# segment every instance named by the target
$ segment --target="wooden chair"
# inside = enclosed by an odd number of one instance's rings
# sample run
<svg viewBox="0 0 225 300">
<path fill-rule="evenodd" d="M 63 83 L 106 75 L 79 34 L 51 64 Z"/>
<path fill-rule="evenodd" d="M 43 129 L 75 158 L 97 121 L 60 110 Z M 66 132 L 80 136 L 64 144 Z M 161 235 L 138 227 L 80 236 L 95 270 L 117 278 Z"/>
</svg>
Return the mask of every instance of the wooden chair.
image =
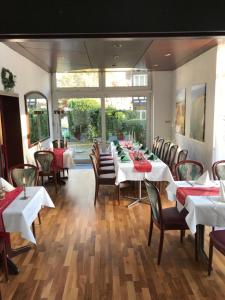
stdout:
<svg viewBox="0 0 225 300">
<path fill-rule="evenodd" d="M 168 159 L 169 149 L 170 151 L 171 142 L 166 142 L 163 144 L 163 148 L 161 152 L 161 156 L 160 159 L 164 162 L 166 163 Z"/>
<path fill-rule="evenodd" d="M 157 263 L 160 264 L 163 246 L 164 238 L 164 232 L 170 230 L 180 230 L 180 241 L 183 242 L 183 239 L 185 230 L 189 229 L 185 219 L 187 212 L 186 210 L 183 210 L 179 213 L 176 207 L 165 208 L 163 209 L 161 204 L 161 200 L 160 196 L 159 191 L 155 185 L 146 179 L 144 179 L 145 185 L 147 190 L 148 196 L 150 202 L 151 210 L 150 226 L 149 231 L 148 246 L 151 242 L 152 233 L 153 229 L 153 223 L 160 231 L 160 241 L 159 246 Z M 195 257 L 197 260 L 197 239 L 195 235 Z"/>
<path fill-rule="evenodd" d="M 213 250 L 213 246 L 220 252 L 225 256 L 225 230 L 216 230 L 218 231 L 213 231 L 209 234 L 210 238 L 209 249 L 209 258 L 208 271 L 208 275 L 210 276 L 212 268 Z"/>
<path fill-rule="evenodd" d="M 186 161 L 182 161 L 175 165 L 175 171 L 176 179 L 180 181 L 185 180 L 183 181 L 190 180 L 195 180 L 199 178 L 203 173 L 204 167 L 203 169 L 203 165 L 200 162 L 192 160 L 184 160 Z"/>
<path fill-rule="evenodd" d="M 5 243 L 5 239 L 2 237 L 0 237 L 0 252 L 2 263 L 2 265 L 5 277 L 6 282 L 8 282 L 8 273 L 7 258 L 6 247 Z"/>
<path fill-rule="evenodd" d="M 108 159 L 101 158 L 99 155 L 99 153 L 96 148 L 92 148 L 92 152 L 96 157 L 98 161 L 98 166 L 101 167 L 110 166 L 114 166 L 114 162 L 112 158 L 111 157 Z"/>
<path fill-rule="evenodd" d="M 162 138 L 160 138 L 157 143 L 156 150 L 155 149 L 155 154 L 159 157 L 161 157 L 162 147 L 163 149 L 164 139 Z"/>
<path fill-rule="evenodd" d="M 175 169 L 175 165 L 181 161 L 186 160 L 188 154 L 188 150 L 184 149 L 183 149 L 179 151 L 177 158 L 177 162 L 175 162 L 175 158 L 174 157 L 174 162 L 170 162 L 170 164 L 173 166 L 169 168 L 172 170 L 171 171 L 172 174 L 175 180 L 176 180 Z"/>
<path fill-rule="evenodd" d="M 101 165 L 101 161 L 99 159 L 94 152 L 93 154 L 95 157 L 97 161 L 98 171 L 99 169 L 99 174 L 115 173 L 115 170 L 114 165 Z"/>
<path fill-rule="evenodd" d="M 214 180 L 225 180 L 225 160 L 222 160 L 214 162 L 213 166 L 212 167 L 212 171 Z"/>
<path fill-rule="evenodd" d="M 159 136 L 156 136 L 154 139 L 153 143 L 152 150 L 151 152 L 155 154 L 157 145 L 159 138 Z"/>
<path fill-rule="evenodd" d="M 18 187 L 22 187 L 24 185 L 23 180 L 25 177 L 26 186 L 37 186 L 38 178 L 38 169 L 36 166 L 29 164 L 19 164 L 15 166 L 14 166 L 9 169 L 9 175 L 10 183 L 14 186 Z M 35 237 L 36 237 L 35 229 L 35 225 L 33 221 L 32 225 L 32 229 Z M 41 224 L 41 220 L 40 213 L 38 213 L 39 224 Z"/>
<path fill-rule="evenodd" d="M 65 144 L 63 139 L 60 139 L 60 147 L 58 147 L 58 140 L 54 140 L 52 141 L 53 147 L 54 148 L 66 148 L 67 146 L 67 140 Z"/>
<path fill-rule="evenodd" d="M 93 145 L 94 148 L 96 148 L 99 154 L 99 156 L 103 158 L 104 157 L 109 157 L 107 156 L 111 157 L 111 153 L 102 153 L 100 150 L 99 144 L 96 140 Z"/>
<path fill-rule="evenodd" d="M 55 161 L 55 157 L 54 152 L 46 150 L 42 150 L 40 151 L 36 151 L 34 154 L 35 161 L 38 169 L 39 170 L 39 174 L 38 174 L 41 178 L 42 185 L 44 184 L 43 179 L 44 176 L 48 176 L 48 177 L 52 176 L 53 178 L 56 194 L 58 190 L 57 187 L 57 171 Z"/>
<path fill-rule="evenodd" d="M 178 147 L 176 144 L 174 144 L 170 147 L 169 151 L 168 158 L 167 162 L 166 162 L 170 169 L 171 171 L 173 166 L 173 165 L 175 161 L 177 151 Z"/>
<path fill-rule="evenodd" d="M 101 174 L 100 173 L 98 167 L 98 163 L 95 155 L 91 154 L 90 155 L 90 156 L 92 164 L 94 170 L 95 178 L 95 194 L 94 205 L 96 205 L 97 197 L 98 199 L 99 186 L 102 185 L 112 185 L 116 187 L 117 191 L 118 202 L 120 205 L 120 185 L 117 186 L 115 185 L 116 175 L 115 173 Z"/>
</svg>

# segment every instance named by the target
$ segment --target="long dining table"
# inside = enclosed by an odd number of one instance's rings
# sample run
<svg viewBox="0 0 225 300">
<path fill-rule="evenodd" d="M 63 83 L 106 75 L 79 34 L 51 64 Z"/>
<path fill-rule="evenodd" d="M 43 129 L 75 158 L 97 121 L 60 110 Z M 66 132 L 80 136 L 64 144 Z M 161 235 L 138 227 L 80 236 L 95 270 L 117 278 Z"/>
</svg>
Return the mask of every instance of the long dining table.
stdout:
<svg viewBox="0 0 225 300">
<path fill-rule="evenodd" d="M 173 177 L 167 164 L 158 158 L 155 160 L 147 160 L 151 165 L 151 170 L 148 172 L 141 172 L 137 171 L 134 167 L 134 162 L 131 158 L 130 161 L 123 162 L 119 156 L 117 152 L 116 147 L 112 142 L 111 145 L 111 151 L 114 163 L 116 176 L 115 184 L 118 185 L 123 182 L 128 181 L 133 181 L 138 182 L 138 198 L 133 198 L 134 202 L 133 202 L 127 206 L 129 207 L 139 202 L 143 199 L 141 191 L 141 183 L 145 178 L 151 181 L 159 182 L 162 181 L 170 182 L 174 181 Z M 140 154 L 141 152 L 143 156 L 146 160 L 149 156 L 149 154 L 143 154 L 146 152 L 143 150 L 139 150 Z M 123 148 L 123 149 L 129 157 L 129 149 Z"/>
<path fill-rule="evenodd" d="M 24 191 L 21 191 L 15 198 L 4 210 L 1 214 L 1 216 L 4 226 L 4 231 L 0 233 L 6 240 L 6 246 L 8 257 L 8 261 L 9 271 L 14 274 L 17 274 L 19 271 L 16 265 L 12 262 L 11 258 L 31 249 L 31 245 L 28 245 L 14 249 L 11 246 L 10 237 L 10 233 L 20 233 L 23 238 L 33 244 L 36 244 L 36 240 L 31 229 L 31 225 L 37 217 L 40 210 L 44 207 L 54 208 L 55 206 L 48 193 L 43 186 L 34 186 L 32 187 L 26 187 L 26 192 L 24 195 Z M 16 189 L 12 185 L 2 178 L 0 178 L 2 186 L 6 192 L 11 192 Z"/>
<path fill-rule="evenodd" d="M 205 226 L 215 227 L 217 230 L 224 229 L 225 225 L 225 201 L 221 198 L 219 189 L 220 183 L 219 181 L 212 181 L 205 185 L 200 185 L 195 183 L 195 181 L 174 181 L 169 184 L 166 189 L 169 201 L 177 201 L 177 207 L 178 211 L 185 209 L 187 210 L 186 222 L 189 227 L 192 234 L 195 234 L 197 231 L 198 249 L 199 256 L 203 257 L 207 262 L 208 258 L 204 250 L 204 236 Z"/>
</svg>

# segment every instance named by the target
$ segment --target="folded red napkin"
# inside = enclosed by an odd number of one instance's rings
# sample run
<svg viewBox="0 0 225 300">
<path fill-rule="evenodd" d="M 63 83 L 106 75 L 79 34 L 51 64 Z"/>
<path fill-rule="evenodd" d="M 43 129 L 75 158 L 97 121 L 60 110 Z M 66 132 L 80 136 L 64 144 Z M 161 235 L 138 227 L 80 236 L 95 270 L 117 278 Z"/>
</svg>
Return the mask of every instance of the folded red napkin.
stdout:
<svg viewBox="0 0 225 300">
<path fill-rule="evenodd" d="M 213 187 L 179 187 L 178 189 L 177 187 L 176 196 L 177 200 L 183 205 L 185 205 L 185 203 L 186 197 L 190 195 L 195 196 L 218 196 L 219 194 L 219 188 Z"/>
<path fill-rule="evenodd" d="M 132 151 L 130 151 L 129 154 L 131 159 L 132 159 L 134 166 L 135 170 L 139 172 L 151 172 L 152 168 L 152 167 L 151 163 L 147 160 L 145 158 L 142 152 Z M 136 160 L 135 157 L 139 156 L 140 160 Z"/>
</svg>

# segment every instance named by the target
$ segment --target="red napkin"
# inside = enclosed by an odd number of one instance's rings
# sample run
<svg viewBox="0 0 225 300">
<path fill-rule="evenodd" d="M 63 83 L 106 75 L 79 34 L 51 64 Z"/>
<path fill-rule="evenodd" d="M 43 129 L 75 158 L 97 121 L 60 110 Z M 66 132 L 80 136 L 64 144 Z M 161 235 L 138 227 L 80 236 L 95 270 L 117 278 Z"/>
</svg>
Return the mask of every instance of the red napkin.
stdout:
<svg viewBox="0 0 225 300">
<path fill-rule="evenodd" d="M 177 187 L 176 196 L 177 200 L 183 205 L 185 205 L 185 201 L 187 196 L 191 195 L 194 196 L 218 196 L 219 194 L 219 188 L 213 187 L 179 187 L 178 189 Z"/>
<path fill-rule="evenodd" d="M 147 160 L 145 158 L 142 152 L 132 151 L 129 152 L 130 157 L 133 161 L 134 167 L 136 171 L 141 172 L 151 172 L 152 168 L 152 167 L 151 163 Z M 135 160 L 135 157 L 138 155 L 141 159 L 142 160 Z"/>
<path fill-rule="evenodd" d="M 8 207 L 10 203 L 14 201 L 19 194 L 23 191 L 23 189 L 22 187 L 18 187 L 13 190 L 14 191 L 6 192 L 5 197 L 3 200 L 0 200 L 0 232 L 5 232 L 4 224 L 2 216 L 3 211 Z"/>
</svg>

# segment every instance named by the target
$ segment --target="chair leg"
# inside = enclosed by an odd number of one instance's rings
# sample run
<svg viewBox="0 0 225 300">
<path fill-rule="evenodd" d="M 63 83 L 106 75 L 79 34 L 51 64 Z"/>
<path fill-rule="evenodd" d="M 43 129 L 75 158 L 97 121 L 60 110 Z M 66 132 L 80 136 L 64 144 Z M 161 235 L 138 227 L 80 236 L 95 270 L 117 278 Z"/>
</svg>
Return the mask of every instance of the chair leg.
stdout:
<svg viewBox="0 0 225 300">
<path fill-rule="evenodd" d="M 32 225 L 32 229 L 34 237 L 35 239 L 36 237 L 35 224 L 33 221 Z"/>
<path fill-rule="evenodd" d="M 39 224 L 41 224 L 41 220 L 40 213 L 38 213 L 38 216 Z"/>
<path fill-rule="evenodd" d="M 160 265 L 161 258 L 163 246 L 164 238 L 164 231 L 165 230 L 161 229 L 160 236 L 160 240 L 158 254 L 158 260 L 157 264 Z"/>
<path fill-rule="evenodd" d="M 183 243 L 183 239 L 185 236 L 185 230 L 180 230 L 180 242 Z"/>
<path fill-rule="evenodd" d="M 117 187 L 118 203 L 119 206 L 120 204 L 120 183 Z"/>
<path fill-rule="evenodd" d="M 8 278 L 8 270 L 7 261 L 7 257 L 5 243 L 4 244 L 2 255 L 2 258 L 3 268 L 5 276 L 5 279 L 7 283 L 9 279 Z"/>
<path fill-rule="evenodd" d="M 153 227 L 153 220 L 151 215 L 151 217 L 149 231 L 148 246 L 150 246 L 151 242 L 152 233 Z"/>
<path fill-rule="evenodd" d="M 197 231 L 195 234 L 195 261 L 198 261 L 198 240 Z"/>
<path fill-rule="evenodd" d="M 42 187 L 44 184 L 43 175 L 42 177 L 41 175 L 41 181 Z"/>
<path fill-rule="evenodd" d="M 55 192 L 57 193 L 58 192 L 57 183 L 57 176 L 55 173 L 53 176 L 55 187 Z"/>
<path fill-rule="evenodd" d="M 96 203 L 98 196 L 99 189 L 99 185 L 96 181 L 95 195 L 94 205 L 96 205 Z"/>
<path fill-rule="evenodd" d="M 213 252 L 213 243 L 210 237 L 209 255 L 208 270 L 208 276 L 210 276 L 212 268 L 212 264 Z"/>
</svg>

